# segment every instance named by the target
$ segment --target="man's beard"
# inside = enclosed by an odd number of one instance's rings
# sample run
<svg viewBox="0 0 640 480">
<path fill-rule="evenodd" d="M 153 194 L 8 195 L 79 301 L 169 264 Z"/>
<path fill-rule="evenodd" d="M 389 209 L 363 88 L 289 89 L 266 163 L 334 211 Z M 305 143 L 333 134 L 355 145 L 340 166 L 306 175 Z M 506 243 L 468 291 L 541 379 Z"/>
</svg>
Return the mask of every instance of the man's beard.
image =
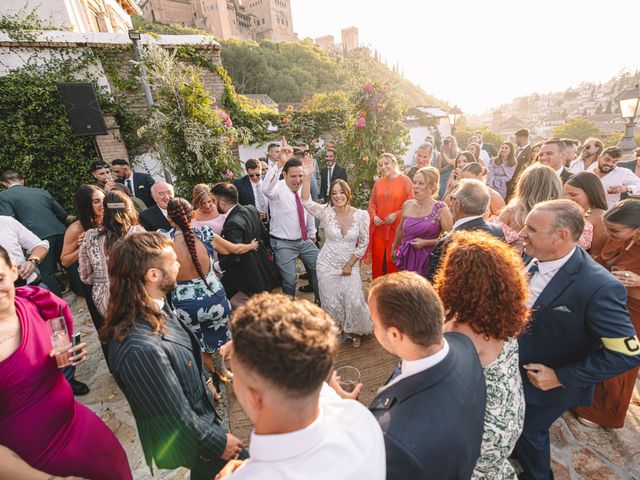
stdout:
<svg viewBox="0 0 640 480">
<path fill-rule="evenodd" d="M 598 165 L 598 168 L 600 172 L 606 174 L 612 171 L 614 169 L 611 167 L 604 167 L 600 165 Z"/>
<path fill-rule="evenodd" d="M 158 286 L 158 287 L 163 293 L 168 294 L 177 287 L 176 278 L 172 278 L 165 270 L 161 269 L 162 274 L 162 278 Z"/>
</svg>

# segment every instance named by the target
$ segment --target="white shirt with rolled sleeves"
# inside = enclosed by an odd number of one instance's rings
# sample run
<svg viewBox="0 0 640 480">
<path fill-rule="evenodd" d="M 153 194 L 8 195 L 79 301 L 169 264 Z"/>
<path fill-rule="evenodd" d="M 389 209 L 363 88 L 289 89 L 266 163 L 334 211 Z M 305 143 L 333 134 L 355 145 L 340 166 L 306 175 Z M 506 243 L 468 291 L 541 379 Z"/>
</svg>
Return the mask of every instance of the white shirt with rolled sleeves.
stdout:
<svg viewBox="0 0 640 480">
<path fill-rule="evenodd" d="M 637 176 L 627 168 L 617 166 L 600 179 L 604 188 L 606 196 L 608 208 L 610 208 L 616 204 L 620 199 L 620 193 L 609 193 L 608 191 L 609 187 L 616 186 L 624 186 L 628 187 L 628 192 L 632 195 L 640 195 L 640 177 Z M 593 173 L 599 164 L 594 163 L 586 170 Z"/>
<path fill-rule="evenodd" d="M 0 216 L 0 244 L 8 253 L 12 263 L 17 266 L 21 265 L 27 261 L 23 251 L 25 251 L 30 254 L 35 248 L 41 246 L 49 249 L 49 242 L 46 240 L 42 240 L 12 217 L 6 216 Z M 27 284 L 33 281 L 37 278 L 37 273 L 33 272 L 27 280 Z"/>
<path fill-rule="evenodd" d="M 273 164 L 269 169 L 262 182 L 261 186 L 262 192 L 269 201 L 270 219 L 270 235 L 280 239 L 291 240 L 299 240 L 301 237 L 301 231 L 295 197 L 295 193 L 291 191 L 284 180 L 277 180 L 282 172 L 277 166 L 277 164 Z M 304 212 L 308 238 L 315 238 L 316 234 L 316 229 L 314 217 L 305 210 Z"/>
<path fill-rule="evenodd" d="M 232 480 L 257 479 L 266 480 L 323 480 L 327 479 L 354 480 L 383 480 L 386 476 L 386 460 L 384 439 L 380 426 L 369 410 L 357 401 L 341 399 L 325 382 L 320 393 L 320 413 L 317 419 L 306 428 L 289 433 L 268 435 L 259 435 L 253 432 L 251 436 L 249 452 L 251 457 L 228 478 Z"/>
</svg>

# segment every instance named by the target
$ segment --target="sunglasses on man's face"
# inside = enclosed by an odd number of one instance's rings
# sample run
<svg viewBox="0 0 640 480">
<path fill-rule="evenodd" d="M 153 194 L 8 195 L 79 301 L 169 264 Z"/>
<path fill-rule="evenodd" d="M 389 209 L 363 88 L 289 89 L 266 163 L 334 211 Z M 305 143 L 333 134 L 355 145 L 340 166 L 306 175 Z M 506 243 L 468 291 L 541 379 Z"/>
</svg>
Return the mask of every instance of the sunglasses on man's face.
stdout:
<svg viewBox="0 0 640 480">
<path fill-rule="evenodd" d="M 254 177 L 256 178 L 261 176 L 261 174 L 255 173 L 253 174 L 248 174 L 248 177 L 254 178 Z"/>
</svg>

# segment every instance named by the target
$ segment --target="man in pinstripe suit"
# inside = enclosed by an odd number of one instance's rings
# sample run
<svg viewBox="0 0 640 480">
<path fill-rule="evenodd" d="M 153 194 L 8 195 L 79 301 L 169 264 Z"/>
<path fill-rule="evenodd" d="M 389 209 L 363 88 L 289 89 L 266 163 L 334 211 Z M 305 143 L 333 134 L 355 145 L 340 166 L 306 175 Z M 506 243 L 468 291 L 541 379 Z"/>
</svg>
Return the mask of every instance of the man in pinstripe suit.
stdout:
<svg viewBox="0 0 640 480">
<path fill-rule="evenodd" d="M 145 232 L 131 235 L 116 244 L 110 256 L 109 273 L 111 280 L 110 302 L 101 336 L 108 343 L 111 371 L 130 404 L 137 425 L 147 464 L 152 468 L 152 460 L 159 468 L 172 469 L 182 466 L 191 469 L 191 479 L 211 479 L 229 459 L 236 458 L 244 453 L 242 442 L 223 429 L 215 409 L 213 396 L 203 376 L 202 359 L 198 342 L 187 326 L 178 319 L 163 299 L 175 286 L 179 265 L 170 240 L 156 233 Z"/>
</svg>

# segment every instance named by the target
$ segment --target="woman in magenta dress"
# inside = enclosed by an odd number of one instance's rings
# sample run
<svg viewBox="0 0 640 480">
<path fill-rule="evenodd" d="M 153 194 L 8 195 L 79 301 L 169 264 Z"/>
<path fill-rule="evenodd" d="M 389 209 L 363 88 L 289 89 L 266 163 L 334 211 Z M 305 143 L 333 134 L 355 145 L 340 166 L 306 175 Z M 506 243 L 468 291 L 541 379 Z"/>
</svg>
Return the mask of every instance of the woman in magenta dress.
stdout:
<svg viewBox="0 0 640 480">
<path fill-rule="evenodd" d="M 426 277 L 431 253 L 441 233 L 450 231 L 453 223 L 452 215 L 444 202 L 435 200 L 438 194 L 440 177 L 438 170 L 433 167 L 426 167 L 417 171 L 413 179 L 413 190 L 414 198 L 406 201 L 402 208 L 402 217 L 398 227 L 392 249 L 398 269 L 412 271 Z"/>
<path fill-rule="evenodd" d="M 73 328 L 71 312 L 64 301 L 47 291 L 36 287 L 14 288 L 13 283 L 16 277 L 16 266 L 11 266 L 7 251 L 0 247 L 0 443 L 11 449 L 32 467 L 56 476 L 75 476 L 92 480 L 123 479 L 127 480 L 132 478 L 125 451 L 109 428 L 90 410 L 74 400 L 73 392 L 51 354 L 51 333 L 46 320 L 57 317 L 62 310 L 70 336 Z M 85 344 L 74 347 L 71 360 L 77 364 L 86 358 Z"/>
</svg>

